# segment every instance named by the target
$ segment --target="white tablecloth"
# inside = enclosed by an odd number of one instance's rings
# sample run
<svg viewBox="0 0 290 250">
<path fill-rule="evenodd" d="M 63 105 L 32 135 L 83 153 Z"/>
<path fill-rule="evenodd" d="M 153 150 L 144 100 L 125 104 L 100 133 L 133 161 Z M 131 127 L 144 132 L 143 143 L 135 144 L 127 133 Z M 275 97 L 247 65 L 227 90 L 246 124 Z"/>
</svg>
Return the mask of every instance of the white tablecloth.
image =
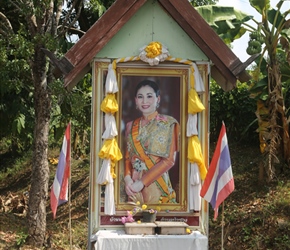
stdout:
<svg viewBox="0 0 290 250">
<path fill-rule="evenodd" d="M 197 231 L 193 231 L 191 234 L 185 235 L 128 235 L 122 230 L 99 230 L 92 238 L 92 240 L 96 241 L 95 245 L 95 250 L 163 250 L 208 250 L 208 238 Z"/>
</svg>

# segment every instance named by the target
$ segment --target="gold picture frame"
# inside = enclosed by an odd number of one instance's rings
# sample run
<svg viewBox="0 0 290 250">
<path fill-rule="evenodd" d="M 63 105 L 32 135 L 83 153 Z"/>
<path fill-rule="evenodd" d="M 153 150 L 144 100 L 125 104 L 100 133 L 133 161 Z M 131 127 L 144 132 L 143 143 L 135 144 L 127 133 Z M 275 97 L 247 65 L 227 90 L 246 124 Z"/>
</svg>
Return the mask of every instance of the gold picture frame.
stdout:
<svg viewBox="0 0 290 250">
<path fill-rule="evenodd" d="M 190 89 L 190 66 L 178 63 L 170 62 L 165 62 L 157 66 L 150 66 L 146 63 L 135 61 L 137 62 L 118 63 L 116 70 L 116 74 L 119 90 L 115 95 L 117 101 L 120 109 L 114 114 L 118 131 L 117 141 L 123 157 L 115 166 L 114 195 L 116 211 L 115 215 L 108 215 L 104 214 L 104 186 L 96 184 L 97 177 L 102 165 L 102 160 L 98 157 L 98 153 L 102 146 L 102 134 L 104 130 L 104 114 L 100 109 L 102 100 L 106 96 L 105 89 L 106 77 L 108 73 L 109 60 L 94 61 L 93 82 L 92 122 L 91 159 L 91 173 L 90 206 L 91 228 L 97 229 L 124 226 L 121 222 L 121 217 L 126 215 L 127 210 L 131 210 L 132 206 L 127 203 L 124 195 L 124 171 L 125 143 L 124 132 L 125 124 L 138 116 L 135 106 L 134 95 L 135 86 L 140 81 L 144 79 L 153 79 L 159 83 L 161 94 L 161 103 L 158 111 L 163 114 L 172 116 L 180 123 L 180 141 L 178 159 L 175 165 L 169 171 L 172 175 L 172 182 L 177 194 L 177 203 L 171 204 L 160 204 L 161 211 L 158 214 L 158 219 L 162 221 L 182 221 L 193 227 L 199 227 L 200 217 L 202 211 L 190 211 L 188 207 L 188 192 L 189 178 L 187 154 L 187 148 L 188 138 L 186 137 L 187 109 L 188 90 Z M 198 124 L 200 132 L 200 140 L 205 159 L 208 159 L 208 94 L 203 93 L 199 95 L 206 108 L 204 112 L 200 113 L 198 119 Z M 208 64 L 197 65 L 205 85 L 205 93 L 208 91 Z"/>
<path fill-rule="evenodd" d="M 188 82 L 188 69 L 184 67 L 173 68 L 165 65 L 148 69 L 148 67 L 135 64 L 133 65 L 120 65 L 117 69 L 117 77 L 119 85 L 119 91 L 117 96 L 117 100 L 119 104 L 119 110 L 116 121 L 120 132 L 118 138 L 118 143 L 121 149 L 121 152 L 125 152 L 126 142 L 124 134 L 124 124 L 137 118 L 140 114 L 135 106 L 134 95 L 135 87 L 140 81 L 148 79 L 153 80 L 158 83 L 161 95 L 160 107 L 158 109 L 159 113 L 172 116 L 180 123 L 180 138 L 184 137 L 185 126 L 186 122 L 186 110 Z M 169 171 L 172 186 L 176 193 L 176 203 L 170 204 L 149 204 L 161 207 L 161 211 L 174 211 L 183 212 L 187 211 L 187 189 L 181 183 L 186 184 L 187 168 L 182 168 L 186 163 L 186 149 L 185 140 L 180 139 L 179 151 L 174 165 Z M 116 176 L 118 176 L 115 187 L 116 209 L 122 211 L 130 210 L 130 206 L 127 202 L 124 191 L 124 176 L 123 172 L 124 166 L 124 160 L 120 160 L 116 169 Z"/>
</svg>

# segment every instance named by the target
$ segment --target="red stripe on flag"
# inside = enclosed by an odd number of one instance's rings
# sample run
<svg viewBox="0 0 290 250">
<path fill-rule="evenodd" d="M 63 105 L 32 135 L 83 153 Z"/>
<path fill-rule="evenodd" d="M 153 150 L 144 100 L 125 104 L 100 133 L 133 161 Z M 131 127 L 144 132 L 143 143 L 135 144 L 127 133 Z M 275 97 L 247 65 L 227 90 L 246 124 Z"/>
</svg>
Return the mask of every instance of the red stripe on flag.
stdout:
<svg viewBox="0 0 290 250">
<path fill-rule="evenodd" d="M 53 184 L 51 188 L 50 199 L 51 206 L 53 217 L 55 220 L 56 216 L 57 207 L 61 204 L 68 201 L 67 195 L 68 193 L 68 180 L 70 176 L 70 122 L 67 126 L 63 140 L 63 143 L 59 158 L 59 160 L 54 180 Z"/>
<path fill-rule="evenodd" d="M 224 123 L 223 122 L 216 147 L 208 172 L 201 189 L 200 195 L 207 201 L 211 204 L 214 211 L 214 219 L 216 219 L 218 214 L 218 208 L 221 203 L 227 198 L 230 193 L 234 191 L 234 180 L 232 172 L 229 150 L 227 141 L 226 130 Z"/>
<path fill-rule="evenodd" d="M 213 179 L 217 166 L 218 168 L 218 163 L 220 155 L 221 147 L 221 143 L 222 138 L 226 132 L 224 126 L 222 126 L 221 129 L 215 151 L 214 150 L 214 154 L 210 164 L 209 170 L 207 174 L 200 192 L 201 197 L 204 197 L 210 186 L 213 181 L 216 182 Z"/>
</svg>

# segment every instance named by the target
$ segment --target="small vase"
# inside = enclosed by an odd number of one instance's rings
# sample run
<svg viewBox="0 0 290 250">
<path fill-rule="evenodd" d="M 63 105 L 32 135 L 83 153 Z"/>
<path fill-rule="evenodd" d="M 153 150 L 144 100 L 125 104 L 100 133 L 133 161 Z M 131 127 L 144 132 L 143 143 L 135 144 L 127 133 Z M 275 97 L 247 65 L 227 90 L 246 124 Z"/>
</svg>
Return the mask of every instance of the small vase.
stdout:
<svg viewBox="0 0 290 250">
<path fill-rule="evenodd" d="M 147 211 L 143 211 L 142 214 L 143 217 L 142 222 L 155 222 L 156 218 L 156 214 L 158 213 L 153 212 L 155 213 L 151 213 Z"/>
</svg>

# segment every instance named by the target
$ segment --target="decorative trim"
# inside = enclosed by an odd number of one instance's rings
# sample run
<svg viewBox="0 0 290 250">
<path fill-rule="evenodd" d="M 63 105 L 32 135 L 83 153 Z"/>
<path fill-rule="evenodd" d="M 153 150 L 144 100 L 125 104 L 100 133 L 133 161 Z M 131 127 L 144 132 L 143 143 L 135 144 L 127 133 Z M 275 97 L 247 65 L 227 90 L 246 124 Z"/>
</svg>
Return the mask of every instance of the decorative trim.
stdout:
<svg viewBox="0 0 290 250">
<path fill-rule="evenodd" d="M 115 93 L 118 92 L 118 87 L 116 73 L 117 64 L 119 63 L 137 61 L 142 61 L 147 63 L 151 66 L 155 66 L 164 61 L 174 62 L 189 65 L 190 67 L 190 88 L 188 92 L 188 111 L 189 115 L 186 135 L 189 137 L 189 141 L 193 141 L 196 143 L 188 143 L 188 155 L 187 157 L 190 163 L 196 163 L 199 168 L 199 173 L 194 173 L 199 175 L 201 180 L 203 180 L 206 174 L 207 170 L 204 163 L 204 158 L 201 152 L 200 143 L 197 136 L 197 119 L 190 118 L 205 109 L 199 98 L 197 93 L 202 93 L 205 91 L 203 82 L 195 63 L 189 60 L 171 57 L 167 48 L 159 42 L 154 41 L 141 48 L 139 56 L 126 57 L 115 59 L 108 67 L 108 74 L 106 80 L 106 96 L 103 101 L 101 106 L 101 110 L 111 117 L 111 123 L 106 125 L 106 130 L 103 135 L 104 141 L 103 147 L 99 153 L 99 157 L 107 164 L 102 164 L 102 168 L 98 177 L 98 183 L 102 185 L 112 185 L 108 192 L 106 187 L 105 198 L 114 202 L 114 192 L 112 186 L 113 178 L 117 178 L 114 172 L 115 163 L 121 159 L 122 155 L 118 146 L 114 138 L 118 133 L 118 131 L 110 136 L 104 136 L 104 134 L 108 134 L 108 130 L 113 132 L 112 126 L 116 126 L 114 114 L 118 111 L 118 104 L 115 98 Z M 105 210 L 105 214 L 115 214 L 115 203 L 105 202 Z M 190 200 L 190 204 L 195 203 L 200 205 L 200 201 L 194 201 Z M 107 178 L 101 178 L 102 173 L 106 173 Z M 116 153 L 114 155 L 107 153 L 107 151 Z M 191 195 L 190 199 L 196 199 Z M 110 164 L 111 168 L 108 168 L 108 164 Z M 199 194 L 194 196 L 199 198 Z M 111 163 L 107 163 L 109 159 Z M 199 210 L 195 206 L 195 210 Z M 114 206 L 112 207 L 106 207 L 107 206 Z M 192 171 L 191 166 L 190 169 Z"/>
</svg>

